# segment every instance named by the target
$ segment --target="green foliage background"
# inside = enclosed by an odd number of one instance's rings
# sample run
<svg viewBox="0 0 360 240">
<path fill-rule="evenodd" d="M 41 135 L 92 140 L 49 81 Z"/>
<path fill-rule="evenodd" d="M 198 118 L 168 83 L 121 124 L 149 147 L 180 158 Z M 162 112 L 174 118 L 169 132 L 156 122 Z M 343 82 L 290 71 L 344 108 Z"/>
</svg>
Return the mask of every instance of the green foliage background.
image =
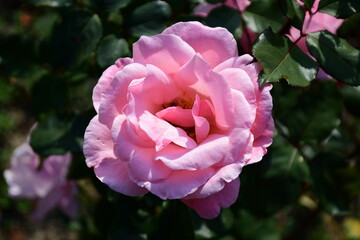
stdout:
<svg viewBox="0 0 360 240">
<path fill-rule="evenodd" d="M 80 206 L 79 217 L 71 220 L 54 210 L 42 223 L 31 223 L 26 216 L 32 211 L 31 201 L 9 199 L 4 178 L 0 176 L 0 239 L 118 239 L 135 240 L 152 239 L 277 240 L 353 240 L 360 239 L 360 88 L 355 86 L 360 85 L 360 12 L 360 2 L 356 0 L 321 0 L 320 11 L 342 18 L 348 18 L 339 29 L 337 36 L 327 32 L 312 33 L 307 36 L 309 50 L 316 61 L 308 57 L 284 35 L 291 25 L 301 28 L 305 12 L 292 0 L 253 0 L 244 13 L 225 6 L 218 7 L 205 18 L 192 15 L 198 0 L 169 0 L 165 1 L 129 0 L 0 0 L 0 170 L 8 169 L 11 151 L 23 142 L 32 125 L 38 121 L 38 127 L 32 134 L 31 146 L 43 157 L 72 151 L 74 158 L 69 177 L 78 181 Z M 213 220 L 203 220 L 179 201 L 163 201 L 152 195 L 134 198 L 125 196 L 112 191 L 94 177 L 93 171 L 85 166 L 82 146 L 84 130 L 94 113 L 91 100 L 92 90 L 103 70 L 120 57 L 131 56 L 131 45 L 142 35 L 155 35 L 175 22 L 197 20 L 209 25 L 226 27 L 238 40 L 247 28 L 260 35 L 254 45 L 252 53 L 265 68 L 260 78 L 261 83 L 274 82 L 272 93 L 274 104 L 273 114 L 276 127 L 273 146 L 261 162 L 245 167 L 240 177 L 242 183 L 238 201 L 228 209 L 223 209 L 219 217 Z M 314 81 L 319 66 L 338 80 Z M 313 0 L 305 0 L 305 6 L 310 9 Z M 208 0 L 212 3 L 223 2 L 218 0 Z M 239 43 L 239 53 L 244 52 Z"/>
</svg>

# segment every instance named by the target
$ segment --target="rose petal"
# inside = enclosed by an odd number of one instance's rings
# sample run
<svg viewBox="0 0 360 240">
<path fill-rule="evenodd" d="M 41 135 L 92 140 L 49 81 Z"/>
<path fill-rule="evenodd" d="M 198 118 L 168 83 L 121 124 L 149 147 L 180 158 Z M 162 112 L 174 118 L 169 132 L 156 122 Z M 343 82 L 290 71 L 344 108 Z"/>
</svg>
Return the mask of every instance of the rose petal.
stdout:
<svg viewBox="0 0 360 240">
<path fill-rule="evenodd" d="M 236 42 L 232 34 L 224 28 L 217 27 L 213 28 L 205 26 L 198 22 L 180 22 L 175 24 L 164 30 L 163 34 L 174 34 L 178 36 L 186 42 L 210 64 L 211 68 L 214 68 L 215 66 L 229 58 L 237 56 L 238 54 Z"/>
<path fill-rule="evenodd" d="M 177 36 L 171 35 L 156 35 L 150 37 L 142 36 L 133 46 L 133 58 L 135 62 L 146 64 L 151 64 L 156 66 L 161 69 L 168 74 L 171 75 L 177 72 L 178 68 L 188 61 L 196 52 L 185 42 Z"/>
<path fill-rule="evenodd" d="M 153 182 L 147 181 L 144 182 L 144 186 L 151 192 L 159 197 L 163 199 L 179 199 L 184 197 L 187 195 L 192 193 L 197 190 L 198 187 L 202 185 L 213 175 L 214 171 L 211 167 L 206 169 L 203 169 L 195 171 L 179 170 L 174 172 L 169 176 L 167 178 L 160 181 Z"/>
<path fill-rule="evenodd" d="M 139 125 L 148 135 L 156 144 L 155 147 L 156 151 L 159 151 L 165 147 L 172 142 L 182 147 L 191 149 L 196 147 L 197 145 L 195 141 L 187 135 L 187 134 L 183 129 L 173 126 L 167 122 L 163 120 L 156 117 L 147 111 L 145 111 L 141 116 L 139 121 Z"/>
<path fill-rule="evenodd" d="M 194 120 L 192 114 L 192 110 L 190 109 L 184 109 L 180 107 L 176 106 L 174 107 L 169 107 L 162 110 L 156 113 L 157 117 L 173 124 L 183 127 L 192 127 L 195 125 Z"/>
<path fill-rule="evenodd" d="M 129 177 L 127 164 L 122 162 L 118 159 L 110 158 L 104 158 L 94 169 L 95 173 L 98 178 L 102 182 L 106 184 L 111 188 L 116 191 L 129 196 L 137 196 L 145 194 L 148 191 L 144 188 L 140 187 L 132 181 L 131 181 Z"/>
<path fill-rule="evenodd" d="M 86 159 L 86 163 L 88 167 L 93 167 L 98 165 L 103 159 L 108 158 L 115 158 L 113 150 L 114 145 L 112 137 L 111 132 L 105 125 L 101 124 L 98 120 L 98 115 L 96 115 L 90 122 L 85 132 L 83 150 Z"/>
<path fill-rule="evenodd" d="M 216 217 L 219 215 L 221 207 L 224 208 L 228 207 L 233 204 L 236 200 L 239 192 L 240 186 L 240 182 L 239 177 L 233 181 L 229 183 L 227 183 L 221 191 L 215 194 L 209 196 L 205 198 L 183 199 L 182 198 L 182 202 L 192 208 L 202 217 L 207 219 L 211 219 Z"/>
<path fill-rule="evenodd" d="M 194 170 L 205 169 L 222 160 L 226 153 L 228 149 L 228 137 L 223 135 L 216 134 L 208 135 L 208 138 L 200 144 L 194 149 L 190 150 L 180 148 L 174 145 L 169 145 L 165 148 L 158 152 L 156 154 L 155 158 L 162 161 L 165 165 L 172 169 L 177 170 L 185 169 L 188 170 Z"/>
<path fill-rule="evenodd" d="M 101 98 L 101 94 L 105 91 L 110 84 L 113 79 L 118 71 L 122 70 L 124 67 L 132 62 L 132 59 L 128 58 L 121 58 L 116 61 L 116 64 L 111 66 L 104 71 L 98 82 L 94 88 L 92 98 L 94 107 L 97 112 L 98 112 Z"/>
<path fill-rule="evenodd" d="M 176 80 L 179 86 L 183 89 L 190 88 L 200 96 L 206 97 L 210 98 L 214 108 L 217 127 L 221 129 L 225 129 L 229 128 L 232 124 L 233 120 L 233 105 L 232 101 L 230 88 L 228 84 L 224 78 L 219 74 L 211 71 L 210 66 L 197 54 L 186 64 L 181 68 L 176 76 Z"/>
<path fill-rule="evenodd" d="M 105 124 L 110 130 L 114 120 L 117 115 L 122 113 L 122 109 L 127 103 L 127 93 L 129 84 L 136 79 L 141 79 L 147 77 L 147 71 L 144 65 L 133 63 L 124 67 L 124 69 L 118 72 L 115 76 L 111 83 L 101 97 L 101 101 L 99 109 L 99 122 Z"/>
<path fill-rule="evenodd" d="M 270 92 L 272 88 L 272 84 L 266 84 L 261 91 L 257 100 L 258 106 L 257 105 L 256 117 L 253 125 L 251 129 L 251 131 L 253 134 L 255 139 L 262 135 L 262 134 L 268 126 L 269 121 L 272 117 L 271 112 L 272 114 L 272 98 Z"/>
</svg>

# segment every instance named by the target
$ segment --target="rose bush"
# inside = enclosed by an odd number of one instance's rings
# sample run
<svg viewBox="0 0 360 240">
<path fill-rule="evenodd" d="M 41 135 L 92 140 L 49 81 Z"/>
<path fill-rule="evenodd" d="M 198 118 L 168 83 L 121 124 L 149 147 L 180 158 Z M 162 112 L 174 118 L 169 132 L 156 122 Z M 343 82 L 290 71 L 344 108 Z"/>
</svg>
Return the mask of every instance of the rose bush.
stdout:
<svg viewBox="0 0 360 240">
<path fill-rule="evenodd" d="M 77 213 L 78 204 L 76 199 L 77 189 L 75 181 L 69 181 L 65 179 L 71 162 L 72 157 L 70 153 L 63 155 L 52 155 L 44 159 L 40 170 L 40 157 L 34 152 L 29 143 L 29 137 L 27 141 L 15 149 L 12 155 L 11 162 L 11 168 L 4 171 L 4 177 L 9 187 L 8 190 L 9 195 L 14 198 L 23 198 L 36 200 L 36 205 L 31 217 L 35 220 L 41 220 L 49 211 L 58 206 L 68 217 L 75 217 Z"/>
<path fill-rule="evenodd" d="M 212 4 L 205 2 L 200 2 L 194 10 L 194 14 L 198 16 L 205 17 L 214 9 L 222 5 L 221 3 L 213 4 Z M 226 0 L 224 3 L 224 5 L 235 9 L 241 12 L 245 11 L 245 9 L 252 3 L 248 0 Z"/>
<path fill-rule="evenodd" d="M 97 114 L 90 122 L 85 133 L 84 152 L 88 167 L 93 167 L 97 177 L 115 191 L 131 196 L 137 196 L 150 192 L 163 199 L 179 199 L 187 205 L 196 210 L 199 215 L 205 218 L 213 218 L 218 215 L 221 207 L 228 207 L 236 201 L 240 186 L 239 175 L 244 166 L 261 160 L 272 140 L 273 133 L 271 85 L 266 85 L 260 90 L 258 83 L 259 66 L 250 55 L 238 56 L 236 41 L 225 28 L 211 28 L 196 22 L 182 22 L 169 27 L 161 34 L 149 37 L 142 36 L 133 46 L 133 58 L 123 58 L 118 60 L 104 72 L 93 91 L 93 103 Z"/>
</svg>

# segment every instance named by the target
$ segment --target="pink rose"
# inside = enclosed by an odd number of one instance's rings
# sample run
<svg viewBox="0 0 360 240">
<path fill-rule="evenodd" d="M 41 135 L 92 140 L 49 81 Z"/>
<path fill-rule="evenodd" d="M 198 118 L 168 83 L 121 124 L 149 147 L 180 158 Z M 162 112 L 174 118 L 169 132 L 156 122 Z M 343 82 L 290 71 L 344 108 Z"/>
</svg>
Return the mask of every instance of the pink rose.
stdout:
<svg viewBox="0 0 360 240">
<path fill-rule="evenodd" d="M 317 12 L 320 0 L 315 0 L 315 1 L 311 9 L 312 17 L 310 17 L 309 11 L 306 11 L 305 17 L 303 25 L 303 32 L 304 36 L 301 36 L 301 31 L 294 27 L 291 27 L 288 35 L 291 41 L 296 42 L 299 38 L 301 39 L 297 42 L 297 46 L 306 53 L 310 56 L 306 43 L 306 34 L 318 31 L 325 30 L 335 34 L 339 26 L 343 23 L 344 19 L 338 19 L 332 16 L 325 13 Z M 320 79 L 325 79 L 330 77 L 321 69 L 320 69 L 317 77 Z M 300 5 L 305 5 L 301 1 L 297 0 Z"/>
<path fill-rule="evenodd" d="M 197 6 L 196 6 L 194 10 L 194 14 L 201 17 L 207 17 L 208 14 L 214 9 L 222 5 L 221 3 L 213 4 L 208 3 L 204 2 L 202 2 Z M 224 4 L 225 5 L 229 7 L 231 7 L 241 12 L 245 11 L 245 9 L 252 3 L 248 0 L 226 0 Z"/>
<path fill-rule="evenodd" d="M 93 97 L 94 106 L 97 114 L 91 121 L 85 132 L 84 152 L 88 166 L 93 167 L 97 177 L 114 190 L 127 195 L 136 196 L 150 192 L 163 199 L 180 199 L 187 205 L 193 208 L 204 218 L 213 218 L 218 215 L 221 207 L 228 207 L 236 201 L 240 186 L 239 175 L 244 165 L 260 161 L 272 141 L 273 129 L 272 111 L 271 85 L 266 85 L 263 89 L 259 89 L 258 80 L 259 66 L 250 55 L 238 56 L 236 42 L 231 34 L 225 28 L 210 28 L 198 22 L 182 22 L 169 27 L 161 34 L 149 37 L 142 36 L 133 46 L 133 58 L 120 59 L 105 71 L 94 88 Z"/>
<path fill-rule="evenodd" d="M 77 203 L 75 197 L 77 191 L 75 181 L 66 181 L 66 177 L 71 160 L 71 154 L 69 153 L 62 155 L 55 155 L 47 157 L 43 162 L 42 168 L 38 170 L 40 162 L 39 156 L 35 153 L 29 144 L 29 139 L 24 143 L 16 148 L 12 155 L 11 162 L 11 168 L 4 171 L 4 176 L 6 181 L 9 186 L 8 192 L 11 197 L 16 198 L 21 198 L 36 199 L 36 206 L 32 216 L 33 220 L 38 220 L 44 217 L 49 211 L 58 206 L 62 209 L 62 211 L 70 217 L 75 217 L 77 210 Z"/>
</svg>

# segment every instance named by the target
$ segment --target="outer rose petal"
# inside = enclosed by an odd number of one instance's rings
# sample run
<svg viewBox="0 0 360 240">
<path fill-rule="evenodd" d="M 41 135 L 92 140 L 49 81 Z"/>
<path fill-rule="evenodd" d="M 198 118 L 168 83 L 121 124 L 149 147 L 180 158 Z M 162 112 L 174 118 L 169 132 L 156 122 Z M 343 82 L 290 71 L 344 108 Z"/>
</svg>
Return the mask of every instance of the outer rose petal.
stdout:
<svg viewBox="0 0 360 240">
<path fill-rule="evenodd" d="M 128 58 L 123 58 L 116 61 L 116 64 L 111 66 L 105 70 L 93 90 L 93 94 L 92 98 L 94 107 L 97 112 L 98 112 L 101 98 L 101 95 L 106 89 L 110 84 L 110 83 L 115 76 L 116 73 L 124 68 L 124 67 L 132 62 L 132 59 Z"/>
<path fill-rule="evenodd" d="M 171 35 L 157 35 L 150 37 L 142 36 L 133 46 L 133 58 L 135 62 L 146 64 L 151 64 L 156 66 L 161 69 L 166 73 L 170 75 L 177 72 L 178 68 L 188 61 L 196 52 L 185 42 L 177 36 Z"/>
<path fill-rule="evenodd" d="M 267 153 L 267 151 L 266 147 L 270 146 L 272 142 L 272 138 L 274 129 L 274 123 L 272 117 L 269 121 L 267 129 L 262 133 L 262 135 L 254 140 L 252 152 L 251 157 L 251 159 L 246 163 L 249 164 L 255 163 L 261 160 L 263 156 Z"/>
<path fill-rule="evenodd" d="M 229 58 L 237 56 L 238 54 L 236 42 L 232 35 L 226 29 L 218 27 L 214 28 L 211 28 L 203 25 L 198 22 L 181 22 L 173 25 L 166 29 L 162 34 L 174 34 L 178 36 L 190 45 L 196 52 L 200 53 L 203 58 L 210 64 L 212 68 Z"/>
<path fill-rule="evenodd" d="M 115 77 L 111 82 L 107 89 L 103 92 L 99 109 L 99 122 L 104 123 L 110 130 L 114 120 L 116 116 L 122 113 L 122 109 L 127 103 L 127 90 L 130 83 L 135 79 L 141 79 L 147 76 L 147 71 L 144 65 L 136 63 L 133 63 L 128 65 L 122 70 L 117 73 Z"/>
<path fill-rule="evenodd" d="M 94 169 L 96 175 L 102 182 L 106 184 L 111 188 L 116 191 L 130 196 L 137 196 L 145 194 L 148 191 L 144 188 L 140 187 L 130 180 L 128 172 L 128 168 L 127 164 L 122 162 L 119 159 L 107 158 L 102 161 Z"/>
<path fill-rule="evenodd" d="M 196 191 L 198 187 L 204 184 L 214 173 L 214 169 L 212 168 L 205 169 L 194 171 L 183 170 L 173 171 L 173 173 L 165 179 L 158 181 L 154 182 L 144 181 L 144 185 L 149 191 L 163 199 L 179 199 L 184 197 Z"/>
<path fill-rule="evenodd" d="M 224 188 L 219 192 L 215 194 L 209 196 L 205 198 L 183 199 L 182 200 L 185 204 L 192 208 L 203 218 L 210 219 L 214 218 L 219 215 L 220 208 L 224 208 L 228 207 L 233 204 L 236 200 L 239 192 L 240 186 L 240 182 L 239 177 L 233 181 L 229 183 L 225 184 Z"/>
<path fill-rule="evenodd" d="M 86 160 L 87 167 L 93 167 L 98 165 L 103 159 L 108 158 L 115 158 L 113 150 L 114 145 L 111 132 L 105 125 L 101 124 L 98 120 L 98 115 L 96 115 L 90 122 L 85 132 L 83 149 Z"/>
<path fill-rule="evenodd" d="M 261 136 L 266 129 L 267 129 L 269 125 L 269 121 L 272 121 L 272 117 L 271 113 L 273 104 L 272 103 L 272 98 L 270 94 L 270 90 L 272 89 L 272 85 L 269 84 L 264 86 L 257 101 L 258 107 L 257 105 L 256 117 L 253 125 L 251 129 L 251 131 L 253 134 L 255 139 Z"/>
</svg>

